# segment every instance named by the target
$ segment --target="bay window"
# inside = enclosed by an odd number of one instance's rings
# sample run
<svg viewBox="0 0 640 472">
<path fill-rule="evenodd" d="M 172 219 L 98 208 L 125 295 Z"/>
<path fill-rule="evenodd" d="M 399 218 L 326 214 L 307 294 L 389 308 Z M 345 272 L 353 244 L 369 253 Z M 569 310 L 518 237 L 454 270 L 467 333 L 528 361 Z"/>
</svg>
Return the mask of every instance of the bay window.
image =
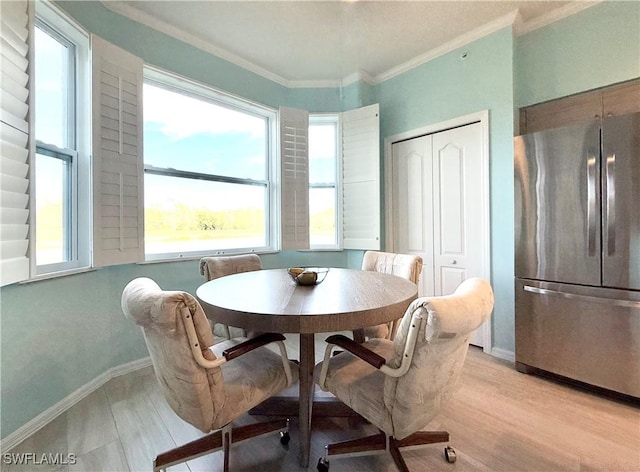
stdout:
<svg viewBox="0 0 640 472">
<path fill-rule="evenodd" d="M 35 158 L 33 162 L 32 178 L 34 183 L 32 194 L 35 212 L 32 218 L 35 230 L 35 249 L 31 252 L 35 257 L 36 275 L 90 266 L 89 194 L 88 117 L 88 86 L 87 73 L 89 38 L 46 4 L 37 2 L 34 31 L 34 79 L 33 84 L 34 102 Z"/>
<path fill-rule="evenodd" d="M 309 116 L 307 111 L 283 108 L 279 111 L 218 91 L 185 78 L 144 65 L 142 59 L 85 31 L 50 2 L 2 2 L 3 75 L 0 129 L 3 194 L 1 285 L 94 267 L 215 254 L 317 249 L 379 249 L 379 138 L 377 105 L 338 114 Z"/>
<path fill-rule="evenodd" d="M 338 247 L 338 209 L 337 205 L 339 201 L 337 179 L 339 149 L 338 148 L 338 115 L 310 115 L 309 120 L 309 195 L 310 245 L 312 249 L 334 249 Z"/>
<path fill-rule="evenodd" d="M 159 259 L 210 254 L 269 250 L 275 246 L 272 232 L 271 138 L 276 114 L 268 109 L 227 96 L 203 86 L 148 69 L 143 89 L 144 105 L 144 149 L 145 251 L 147 259 Z"/>
</svg>

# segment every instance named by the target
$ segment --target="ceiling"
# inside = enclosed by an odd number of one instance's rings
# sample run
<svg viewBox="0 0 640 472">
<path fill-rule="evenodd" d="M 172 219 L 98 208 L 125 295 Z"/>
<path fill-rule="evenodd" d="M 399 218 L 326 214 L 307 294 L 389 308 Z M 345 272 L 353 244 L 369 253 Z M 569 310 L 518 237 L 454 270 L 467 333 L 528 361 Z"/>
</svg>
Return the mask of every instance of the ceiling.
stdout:
<svg viewBox="0 0 640 472">
<path fill-rule="evenodd" d="M 103 1 L 106 7 L 164 32 L 277 82 L 289 86 L 332 86 L 360 79 L 376 83 L 513 23 L 516 33 L 526 32 L 581 10 L 595 3 L 580 1 L 435 1 L 429 0 L 407 1 L 382 0 L 378 1 L 243 1 L 163 1 L 146 0 L 142 1 Z"/>
</svg>

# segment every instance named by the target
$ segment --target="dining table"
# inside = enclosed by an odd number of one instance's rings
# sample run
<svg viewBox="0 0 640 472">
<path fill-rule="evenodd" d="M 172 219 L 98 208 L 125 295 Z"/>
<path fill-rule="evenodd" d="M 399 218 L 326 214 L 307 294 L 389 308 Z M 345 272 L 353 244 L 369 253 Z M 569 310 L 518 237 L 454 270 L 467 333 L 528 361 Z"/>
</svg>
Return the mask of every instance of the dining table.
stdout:
<svg viewBox="0 0 640 472">
<path fill-rule="evenodd" d="M 389 322 L 401 318 L 409 305 L 417 296 L 417 286 L 408 280 L 397 276 L 377 272 L 340 268 L 320 269 L 306 269 L 320 273 L 319 283 L 311 285 L 299 285 L 286 269 L 266 269 L 229 275 L 205 283 L 196 289 L 196 294 L 207 316 L 217 323 L 221 323 L 255 332 L 299 333 L 299 396 L 297 400 L 300 442 L 300 467 L 308 467 L 311 435 L 311 421 L 313 402 L 313 375 L 315 363 L 315 334 L 354 330 L 356 338 L 362 339 L 362 328 Z"/>
</svg>

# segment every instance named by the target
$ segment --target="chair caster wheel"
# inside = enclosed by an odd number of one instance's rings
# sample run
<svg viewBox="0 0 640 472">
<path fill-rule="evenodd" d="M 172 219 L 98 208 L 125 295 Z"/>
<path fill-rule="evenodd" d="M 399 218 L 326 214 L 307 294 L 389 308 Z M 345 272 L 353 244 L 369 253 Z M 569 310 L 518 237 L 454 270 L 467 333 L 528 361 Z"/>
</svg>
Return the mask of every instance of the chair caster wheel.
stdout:
<svg viewBox="0 0 640 472">
<path fill-rule="evenodd" d="M 455 450 L 450 446 L 446 446 L 444 450 L 444 453 L 446 461 L 450 463 L 455 463 L 457 458 Z"/>
<path fill-rule="evenodd" d="M 284 431 L 280 433 L 280 441 L 281 445 L 285 446 L 289 444 L 290 440 L 291 439 L 289 434 L 288 431 Z"/>
<path fill-rule="evenodd" d="M 329 470 L 329 465 L 330 465 L 329 461 L 321 457 L 318 461 L 317 468 L 318 472 L 328 472 Z"/>
</svg>

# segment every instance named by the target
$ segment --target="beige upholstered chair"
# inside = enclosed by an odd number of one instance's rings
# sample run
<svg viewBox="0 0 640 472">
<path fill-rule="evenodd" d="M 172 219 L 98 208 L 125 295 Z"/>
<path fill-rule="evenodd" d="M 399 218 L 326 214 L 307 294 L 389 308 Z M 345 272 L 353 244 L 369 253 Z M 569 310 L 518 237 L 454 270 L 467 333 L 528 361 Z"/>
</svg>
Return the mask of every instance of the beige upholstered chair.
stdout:
<svg viewBox="0 0 640 472">
<path fill-rule="evenodd" d="M 258 255 L 254 254 L 248 254 L 248 255 L 204 257 L 200 259 L 200 274 L 203 275 L 206 281 L 213 280 L 224 276 L 238 273 L 254 271 L 262 269 L 261 261 Z M 217 336 L 229 339 L 233 337 L 244 336 L 248 335 L 245 331 L 237 328 L 231 328 L 227 325 L 219 323 L 215 323 L 215 320 L 211 320 L 214 333 Z"/>
<path fill-rule="evenodd" d="M 367 251 L 364 255 L 361 269 L 367 271 L 372 271 L 394 275 L 405 278 L 417 285 L 422 271 L 423 261 L 421 257 L 416 255 L 400 254 L 372 251 Z M 368 327 L 364 328 L 364 335 L 366 339 L 378 338 L 393 339 L 397 325 L 396 320 L 388 323 Z"/>
<path fill-rule="evenodd" d="M 368 451 L 378 452 L 389 451 L 400 471 L 408 470 L 398 448 L 405 446 L 413 446 L 449 441 L 449 435 L 446 431 L 434 432 L 420 432 L 432 419 L 457 388 L 471 335 L 491 314 L 494 302 L 491 286 L 484 279 L 472 278 L 465 281 L 450 295 L 417 299 L 410 305 L 401 321 L 395 340 L 373 339 L 359 345 L 341 334 L 328 337 L 324 361 L 316 367 L 321 370 L 318 382 L 320 387 L 331 392 L 344 403 L 382 431 L 377 435 L 327 446 L 325 457 L 319 459 L 318 470 L 328 470 L 328 456 Z M 455 451 L 446 447 L 445 454 L 450 463 L 455 460 Z M 344 351 L 331 358 L 331 351 L 335 345 Z"/>
<path fill-rule="evenodd" d="M 282 442 L 288 441 L 287 419 L 232 428 L 230 423 L 269 397 L 297 381 L 299 368 L 287 358 L 283 335 L 270 333 L 248 340 L 243 338 L 226 341 L 213 345 L 213 336 L 202 308 L 194 297 L 182 291 L 164 291 L 151 279 L 139 278 L 130 282 L 123 291 L 121 303 L 124 314 L 141 326 L 157 379 L 165 399 L 179 417 L 205 433 L 214 432 L 186 445 L 158 455 L 154 463 L 154 470 L 163 470 L 170 466 L 220 449 L 224 449 L 224 470 L 228 471 L 229 451 L 231 444 L 268 432 L 282 431 Z M 264 346 L 274 341 L 280 349 L 280 356 Z"/>
</svg>

